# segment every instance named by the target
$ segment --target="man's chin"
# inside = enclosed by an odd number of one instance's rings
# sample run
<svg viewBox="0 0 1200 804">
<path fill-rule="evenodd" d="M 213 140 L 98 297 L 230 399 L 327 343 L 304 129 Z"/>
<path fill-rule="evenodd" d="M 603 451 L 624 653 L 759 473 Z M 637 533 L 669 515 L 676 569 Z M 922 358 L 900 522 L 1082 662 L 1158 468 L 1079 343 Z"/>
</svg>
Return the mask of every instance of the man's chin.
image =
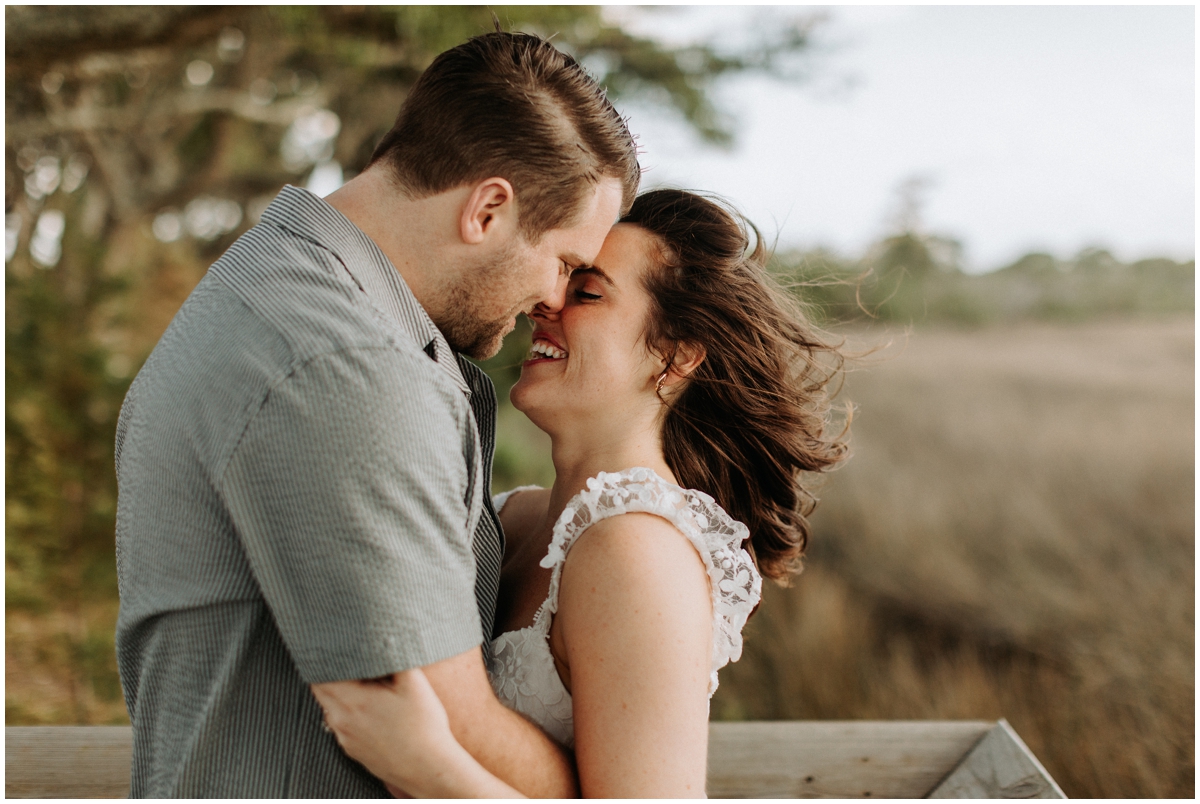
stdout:
<svg viewBox="0 0 1200 804">
<path fill-rule="evenodd" d="M 460 311 L 458 315 L 447 321 L 435 323 L 441 330 L 452 350 L 476 360 L 485 360 L 495 356 L 501 349 L 505 336 L 514 330 L 516 325 L 515 316 L 511 315 L 502 320 L 485 323 L 471 319 Z"/>
<path fill-rule="evenodd" d="M 463 351 L 467 356 L 480 361 L 487 360 L 497 355 L 501 350 L 503 343 L 503 336 L 499 336 L 489 343 L 470 351 Z"/>
<path fill-rule="evenodd" d="M 514 329 L 514 323 L 511 322 L 498 330 L 493 330 L 489 333 L 481 335 L 470 342 L 461 346 L 452 343 L 451 345 L 456 351 L 476 360 L 487 360 L 497 355 L 502 348 L 505 336 Z"/>
<path fill-rule="evenodd" d="M 503 346 L 505 338 L 515 330 L 516 326 L 516 317 L 509 319 L 482 351 L 480 356 L 470 355 L 476 359 L 485 360 L 495 356 L 499 353 Z"/>
</svg>

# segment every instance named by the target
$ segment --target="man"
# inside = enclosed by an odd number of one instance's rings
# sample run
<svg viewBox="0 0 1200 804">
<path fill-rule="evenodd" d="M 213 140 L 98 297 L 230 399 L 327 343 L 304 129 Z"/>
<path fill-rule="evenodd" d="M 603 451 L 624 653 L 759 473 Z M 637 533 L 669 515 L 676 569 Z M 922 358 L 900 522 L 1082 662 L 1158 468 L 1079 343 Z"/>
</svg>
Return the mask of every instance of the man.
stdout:
<svg viewBox="0 0 1200 804">
<path fill-rule="evenodd" d="M 569 271 L 594 259 L 612 222 L 631 204 L 640 176 L 633 142 L 620 116 L 576 63 L 537 37 L 493 32 L 441 54 L 416 83 L 367 169 L 325 201 L 290 186 L 215 265 L 184 304 L 129 390 L 117 429 L 119 617 L 117 655 L 134 731 L 133 796 L 326 797 L 387 795 L 383 785 L 338 750 L 309 686 L 377 677 L 421 666 L 446 707 L 457 740 L 491 771 L 529 795 L 570 796 L 576 788 L 570 760 L 550 739 L 494 699 L 484 669 L 499 576 L 502 536 L 488 497 L 496 395 L 487 377 L 457 353 L 483 358 L 494 354 L 519 313 L 539 304 L 561 308 Z"/>
</svg>

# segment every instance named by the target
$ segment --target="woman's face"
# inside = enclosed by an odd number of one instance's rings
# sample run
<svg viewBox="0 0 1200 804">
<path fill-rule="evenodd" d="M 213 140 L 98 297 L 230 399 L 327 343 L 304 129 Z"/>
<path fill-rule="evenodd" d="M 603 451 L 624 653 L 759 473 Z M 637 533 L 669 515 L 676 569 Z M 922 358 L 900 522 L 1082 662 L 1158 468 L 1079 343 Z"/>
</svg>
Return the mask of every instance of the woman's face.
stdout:
<svg viewBox="0 0 1200 804">
<path fill-rule="evenodd" d="M 593 266 L 574 270 L 569 284 L 564 308 L 555 314 L 540 307 L 530 314 L 533 324 L 533 350 L 510 394 L 513 405 L 544 430 L 551 431 L 562 425 L 602 426 L 605 419 L 627 417 L 639 410 L 657 411 L 659 404 L 654 386 L 663 362 L 651 355 L 643 340 L 651 299 L 641 282 L 655 247 L 652 235 L 634 224 L 618 224 L 612 228 Z"/>
</svg>

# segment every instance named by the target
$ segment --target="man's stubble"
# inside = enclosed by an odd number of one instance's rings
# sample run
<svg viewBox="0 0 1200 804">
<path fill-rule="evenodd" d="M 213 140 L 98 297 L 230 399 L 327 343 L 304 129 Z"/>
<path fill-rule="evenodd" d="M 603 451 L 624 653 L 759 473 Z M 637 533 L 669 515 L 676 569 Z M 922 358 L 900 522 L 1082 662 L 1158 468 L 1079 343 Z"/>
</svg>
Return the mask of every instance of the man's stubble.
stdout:
<svg viewBox="0 0 1200 804">
<path fill-rule="evenodd" d="M 448 289 L 441 313 L 434 321 L 453 350 L 475 359 L 487 359 L 498 353 L 516 315 L 523 310 L 518 305 L 498 318 L 493 318 L 496 299 L 513 295 L 525 258 L 515 243 L 492 261 L 472 271 L 464 272 L 459 282 Z"/>
</svg>

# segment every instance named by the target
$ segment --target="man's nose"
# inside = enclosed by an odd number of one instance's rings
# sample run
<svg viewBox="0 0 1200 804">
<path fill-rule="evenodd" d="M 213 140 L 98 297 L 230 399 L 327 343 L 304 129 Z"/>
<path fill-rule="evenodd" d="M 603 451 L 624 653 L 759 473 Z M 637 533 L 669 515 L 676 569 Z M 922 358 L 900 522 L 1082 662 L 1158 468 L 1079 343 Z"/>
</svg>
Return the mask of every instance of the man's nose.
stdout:
<svg viewBox="0 0 1200 804">
<path fill-rule="evenodd" d="M 566 302 L 566 293 L 570 276 L 566 273 L 560 273 L 557 277 L 553 288 L 548 295 L 544 296 L 535 309 L 541 309 L 546 312 L 552 313 L 556 313 L 562 310 Z"/>
<path fill-rule="evenodd" d="M 561 303 L 558 308 L 553 308 L 543 303 L 539 303 L 527 314 L 530 318 L 536 321 L 556 321 L 562 308 Z"/>
</svg>

